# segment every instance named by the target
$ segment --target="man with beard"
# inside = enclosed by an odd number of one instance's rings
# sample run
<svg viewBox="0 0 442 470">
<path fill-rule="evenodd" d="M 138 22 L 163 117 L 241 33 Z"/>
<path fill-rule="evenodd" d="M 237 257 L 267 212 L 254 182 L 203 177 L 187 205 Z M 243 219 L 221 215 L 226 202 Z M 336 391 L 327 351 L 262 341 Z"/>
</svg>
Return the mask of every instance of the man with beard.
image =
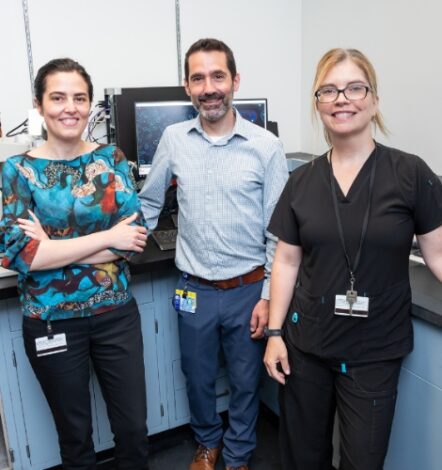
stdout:
<svg viewBox="0 0 442 470">
<path fill-rule="evenodd" d="M 143 211 L 149 228 L 155 228 L 171 177 L 176 176 L 178 184 L 177 195 L 179 208 L 176 265 L 182 273 L 175 293 L 174 304 L 179 313 L 179 330 L 182 368 L 186 378 L 192 425 L 198 446 L 189 470 L 213 470 L 221 450 L 227 469 L 247 469 L 251 454 L 256 445 L 255 430 L 259 406 L 258 385 L 260 380 L 264 329 L 268 319 L 269 274 L 276 240 L 265 230 L 288 175 L 285 156 L 280 141 L 267 131 L 243 119 L 232 105 L 233 95 L 239 88 L 240 80 L 232 51 L 227 45 L 217 39 L 201 39 L 191 46 L 185 57 L 185 88 L 199 114 L 197 118 L 170 126 L 164 132 L 153 160 L 151 171 L 140 194 Z M 216 411 L 216 381 L 221 350 L 224 355 L 231 391 L 228 428 L 224 433 L 222 420 Z"/>
</svg>

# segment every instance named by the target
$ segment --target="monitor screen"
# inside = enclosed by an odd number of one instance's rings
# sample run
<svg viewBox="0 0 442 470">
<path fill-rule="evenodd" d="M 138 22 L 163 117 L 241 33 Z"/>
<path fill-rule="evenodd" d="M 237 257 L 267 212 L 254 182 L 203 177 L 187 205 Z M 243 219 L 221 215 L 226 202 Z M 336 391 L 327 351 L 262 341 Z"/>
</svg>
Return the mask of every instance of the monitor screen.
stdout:
<svg viewBox="0 0 442 470">
<path fill-rule="evenodd" d="M 172 124 L 195 118 L 198 113 L 189 101 L 154 101 L 150 102 L 135 102 L 135 123 L 137 155 L 139 174 L 142 176 L 148 174 L 156 150 L 164 130 L 168 126 Z M 265 128 L 267 127 L 267 99 L 236 99 L 233 104 L 244 118 L 255 124 Z"/>
<path fill-rule="evenodd" d="M 267 115 L 267 99 L 235 99 L 233 103 L 242 117 L 255 124 L 266 129 L 267 129 L 268 116 Z"/>
<path fill-rule="evenodd" d="M 191 103 L 187 101 L 166 101 L 162 102 L 155 102 L 135 103 L 135 119 L 136 141 L 139 175 L 147 175 L 154 155 L 164 130 L 167 126 L 196 117 L 197 113 L 195 109 Z"/>
</svg>

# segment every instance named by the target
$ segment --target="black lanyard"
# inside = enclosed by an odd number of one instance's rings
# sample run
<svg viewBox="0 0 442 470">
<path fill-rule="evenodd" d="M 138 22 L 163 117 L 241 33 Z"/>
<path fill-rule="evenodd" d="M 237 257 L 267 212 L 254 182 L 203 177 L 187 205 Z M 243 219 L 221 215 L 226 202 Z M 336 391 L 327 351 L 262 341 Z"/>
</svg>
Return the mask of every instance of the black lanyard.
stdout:
<svg viewBox="0 0 442 470">
<path fill-rule="evenodd" d="M 350 277 L 350 288 L 352 292 L 355 281 L 355 273 L 358 267 L 362 249 L 368 225 L 374 181 L 376 169 L 377 155 L 377 144 L 375 150 L 374 161 L 373 161 L 370 173 L 369 188 L 368 202 L 364 217 L 360 240 L 358 249 L 353 266 L 351 264 L 347 249 L 345 243 L 344 234 L 338 204 L 336 193 L 336 188 L 332 165 L 332 151 L 330 151 L 329 156 L 330 160 L 329 165 L 330 182 L 334 209 L 341 243 L 344 253 Z"/>
</svg>

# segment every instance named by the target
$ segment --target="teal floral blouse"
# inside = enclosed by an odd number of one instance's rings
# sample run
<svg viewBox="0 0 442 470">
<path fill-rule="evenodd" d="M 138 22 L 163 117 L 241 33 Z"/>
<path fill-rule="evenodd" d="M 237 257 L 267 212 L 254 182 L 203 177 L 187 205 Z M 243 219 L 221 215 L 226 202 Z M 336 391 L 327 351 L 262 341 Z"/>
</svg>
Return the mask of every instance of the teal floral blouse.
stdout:
<svg viewBox="0 0 442 470">
<path fill-rule="evenodd" d="M 145 225 L 127 161 L 121 150 L 111 145 L 103 145 L 91 152 L 69 160 L 54 160 L 32 157 L 26 154 L 9 157 L 3 166 L 3 218 L 0 225 L 4 255 L 2 266 L 18 271 L 18 288 L 24 315 L 34 318 L 54 320 L 95 315 L 118 307 L 127 303 L 132 297 L 128 287 L 130 277 L 127 261 L 135 253 L 110 250 L 122 257 L 115 261 L 101 264 L 71 264 L 61 268 L 31 272 L 29 269 L 38 248 L 39 242 L 28 237 L 17 225 L 16 218 L 30 218 L 28 209 L 32 210 L 40 221 L 45 231 L 51 239 L 69 239 L 109 229 L 123 219 L 138 211 L 137 225 Z"/>
</svg>

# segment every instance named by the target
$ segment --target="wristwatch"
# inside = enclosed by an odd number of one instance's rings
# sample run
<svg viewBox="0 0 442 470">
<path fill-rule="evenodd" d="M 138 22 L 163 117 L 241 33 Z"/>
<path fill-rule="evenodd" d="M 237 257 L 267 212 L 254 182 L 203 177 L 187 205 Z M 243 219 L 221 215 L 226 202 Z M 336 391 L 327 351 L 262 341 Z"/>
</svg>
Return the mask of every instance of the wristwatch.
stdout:
<svg viewBox="0 0 442 470">
<path fill-rule="evenodd" d="M 283 330 L 281 329 L 270 329 L 267 327 L 265 327 L 264 330 L 264 336 L 267 338 L 273 336 L 282 336 L 283 334 Z"/>
</svg>

